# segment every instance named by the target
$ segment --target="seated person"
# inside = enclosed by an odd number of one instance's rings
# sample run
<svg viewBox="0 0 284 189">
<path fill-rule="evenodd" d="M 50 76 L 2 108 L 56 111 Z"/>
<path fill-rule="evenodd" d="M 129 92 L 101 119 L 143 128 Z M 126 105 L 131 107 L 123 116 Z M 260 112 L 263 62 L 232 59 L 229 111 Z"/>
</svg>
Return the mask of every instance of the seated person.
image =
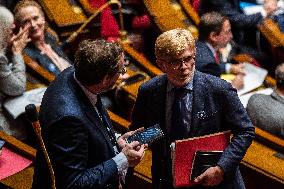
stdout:
<svg viewBox="0 0 284 189">
<path fill-rule="evenodd" d="M 215 76 L 220 77 L 221 74 L 226 73 L 232 73 L 238 75 L 237 79 L 233 80 L 232 84 L 235 88 L 239 89 L 243 87 L 242 75 L 244 74 L 244 64 L 231 64 L 226 62 L 222 62 L 218 56 L 217 51 L 221 48 L 225 47 L 232 39 L 231 27 L 228 18 L 227 18 L 216 12 L 210 12 L 212 13 L 207 13 L 202 16 L 200 20 L 199 29 L 199 39 L 196 46 L 196 69 L 202 72 L 210 74 Z"/>
<path fill-rule="evenodd" d="M 264 17 L 263 13 L 258 13 L 249 15 L 245 15 L 241 9 L 240 6 L 240 1 L 238 0 L 200 0 L 199 14 L 202 15 L 208 12 L 215 11 L 220 13 L 228 18 L 232 25 L 235 39 L 238 43 L 244 45 L 244 44 L 255 47 L 256 37 L 257 25 L 261 23 L 263 21 Z M 250 0 L 250 2 L 255 2 L 255 0 Z"/>
<path fill-rule="evenodd" d="M 24 128 L 17 124 L 15 120 L 11 118 L 3 109 L 3 103 L 6 97 L 13 96 L 17 96 L 22 94 L 25 92 L 26 82 L 25 65 L 22 56 L 22 51 L 26 45 L 30 40 L 28 37 L 28 33 L 29 25 L 20 28 L 18 34 L 13 34 L 14 24 L 14 18 L 11 12 L 7 8 L 0 6 L 0 87 L 0 104 L 1 102 L 0 111 L 0 130 L 2 130 L 6 133 L 15 137 L 21 140 L 25 138 L 25 133 Z"/>
<path fill-rule="evenodd" d="M 268 18 L 270 18 L 274 20 L 279 26 L 280 30 L 284 33 L 284 13 L 283 9 L 279 8 L 277 5 L 277 0 L 264 0 L 264 4 L 263 4 L 265 12 L 266 12 Z"/>
<path fill-rule="evenodd" d="M 279 137 L 284 138 L 284 113 L 283 115 L 284 109 L 284 62 L 277 67 L 275 71 L 276 83 L 276 88 L 272 94 L 270 95 L 259 94 L 255 94 L 250 98 L 248 102 L 247 109 L 249 115 L 254 125 L 267 131 Z"/>
<path fill-rule="evenodd" d="M 20 1 L 16 6 L 14 10 L 16 22 L 18 26 L 24 26 L 28 24 L 32 25 L 31 26 L 29 32 L 29 36 L 31 39 L 31 43 L 28 44 L 23 53 L 25 53 L 37 62 L 44 68 L 55 75 L 57 75 L 66 68 L 70 66 L 69 60 L 58 45 L 56 39 L 50 34 L 46 30 L 46 24 L 43 12 L 39 4 L 38 5 L 35 1 L 27 0 L 25 1 Z"/>
</svg>

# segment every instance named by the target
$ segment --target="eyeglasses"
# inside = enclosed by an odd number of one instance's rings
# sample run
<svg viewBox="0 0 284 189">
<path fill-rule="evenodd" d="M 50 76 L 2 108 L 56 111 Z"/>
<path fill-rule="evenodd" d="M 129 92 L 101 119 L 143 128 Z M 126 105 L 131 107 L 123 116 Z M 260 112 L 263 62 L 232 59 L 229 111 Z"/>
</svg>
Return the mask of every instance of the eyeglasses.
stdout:
<svg viewBox="0 0 284 189">
<path fill-rule="evenodd" d="M 116 73 L 122 74 L 120 75 L 124 75 L 127 71 L 125 66 L 124 66 Z"/>
<path fill-rule="evenodd" d="M 182 58 L 183 59 L 178 59 L 167 61 L 171 67 L 175 70 L 176 70 L 182 67 L 183 63 L 184 64 L 187 66 L 191 65 L 195 60 L 195 54 L 194 56 L 190 56 Z"/>
</svg>

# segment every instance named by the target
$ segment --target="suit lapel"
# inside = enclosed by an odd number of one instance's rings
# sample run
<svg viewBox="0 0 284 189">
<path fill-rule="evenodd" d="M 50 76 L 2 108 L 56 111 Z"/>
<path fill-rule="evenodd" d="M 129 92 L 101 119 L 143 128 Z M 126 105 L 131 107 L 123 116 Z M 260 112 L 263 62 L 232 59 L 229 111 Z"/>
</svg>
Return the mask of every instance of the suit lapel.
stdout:
<svg viewBox="0 0 284 189">
<path fill-rule="evenodd" d="M 92 105 L 92 104 L 83 91 L 76 81 L 75 81 L 73 77 L 73 81 L 75 85 L 75 90 L 77 91 L 78 97 L 81 101 L 81 105 L 90 121 L 92 122 L 95 129 L 99 131 L 107 142 L 108 145 L 113 152 L 113 147 L 108 134 L 107 130 L 102 121 L 100 117 L 93 106 Z M 102 100 L 99 97 L 98 95 L 98 100 Z"/>
<path fill-rule="evenodd" d="M 160 79 L 159 79 L 153 92 L 153 101 L 154 99 L 153 108 L 156 109 L 159 113 L 159 117 L 161 125 L 160 126 L 163 131 L 167 133 L 169 128 L 166 128 L 166 101 L 167 89 L 167 85 L 168 81 L 166 75 L 162 75 Z"/>
<path fill-rule="evenodd" d="M 195 71 L 194 77 L 193 80 L 193 94 L 192 107 L 191 130 L 189 135 L 191 136 L 189 137 L 195 136 L 198 125 L 198 122 L 197 115 L 203 112 L 205 107 L 204 106 L 204 95 L 206 95 L 206 92 L 204 87 L 200 87 L 205 84 L 204 83 L 202 80 L 202 76 L 201 76 L 199 71 Z"/>
</svg>

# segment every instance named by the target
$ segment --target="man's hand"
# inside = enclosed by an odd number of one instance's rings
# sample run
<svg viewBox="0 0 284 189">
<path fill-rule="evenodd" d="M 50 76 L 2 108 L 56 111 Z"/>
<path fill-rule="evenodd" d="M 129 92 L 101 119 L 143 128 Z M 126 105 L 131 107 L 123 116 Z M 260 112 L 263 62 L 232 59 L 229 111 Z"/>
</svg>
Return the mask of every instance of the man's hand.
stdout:
<svg viewBox="0 0 284 189">
<path fill-rule="evenodd" d="M 125 139 L 132 135 L 136 133 L 144 130 L 144 127 L 140 127 L 142 128 L 139 128 L 136 130 L 128 132 L 124 134 L 118 138 L 117 142 L 120 148 L 121 149 L 122 149 L 126 146 L 126 142 Z"/>
<path fill-rule="evenodd" d="M 245 69 L 244 68 L 245 64 L 244 63 L 240 63 L 238 64 L 232 64 L 231 66 L 230 73 L 235 74 L 241 74 L 245 75 Z"/>
<path fill-rule="evenodd" d="M 277 5 L 277 0 L 268 0 L 264 1 L 263 7 L 265 12 L 268 17 L 272 15 L 277 9 L 278 8 Z"/>
<path fill-rule="evenodd" d="M 145 152 L 146 145 L 142 144 L 141 146 L 140 143 L 138 141 L 134 141 L 129 144 L 126 143 L 125 147 L 122 150 L 122 151 L 125 155 L 128 161 L 129 167 L 134 167 L 143 159 Z"/>
<path fill-rule="evenodd" d="M 243 88 L 244 86 L 244 75 L 240 74 L 236 75 L 236 76 L 232 81 L 231 83 L 234 88 L 238 90 Z"/>
<path fill-rule="evenodd" d="M 223 181 L 224 173 L 223 169 L 221 167 L 217 166 L 213 167 L 208 168 L 204 173 L 203 173 L 194 180 L 194 182 L 202 184 L 204 186 L 215 186 L 219 184 Z"/>
</svg>

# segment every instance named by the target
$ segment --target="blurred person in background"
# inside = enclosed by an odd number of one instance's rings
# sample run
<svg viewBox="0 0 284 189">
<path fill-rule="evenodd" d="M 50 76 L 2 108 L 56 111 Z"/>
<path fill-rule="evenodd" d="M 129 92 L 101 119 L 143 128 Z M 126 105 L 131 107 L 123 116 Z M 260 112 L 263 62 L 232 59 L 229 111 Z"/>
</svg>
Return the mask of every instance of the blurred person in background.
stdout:
<svg viewBox="0 0 284 189">
<path fill-rule="evenodd" d="M 27 55 L 33 59 L 42 66 L 42 67 L 55 75 L 57 75 L 62 71 L 70 66 L 70 63 L 67 57 L 64 53 L 61 48 L 58 44 L 56 37 L 47 31 L 48 28 L 46 24 L 44 14 L 41 7 L 37 2 L 29 0 L 24 0 L 17 3 L 14 10 L 16 23 L 18 27 L 23 27 L 27 25 L 31 25 L 29 32 L 29 36 L 32 42 L 28 44 L 24 51 Z"/>
<path fill-rule="evenodd" d="M 233 87 L 240 90 L 243 86 L 243 77 L 245 73 L 244 68 L 244 64 L 232 64 L 227 62 L 223 62 L 220 58 L 218 54 L 218 50 L 227 46 L 227 44 L 231 42 L 233 38 L 230 22 L 228 18 L 216 12 L 211 12 L 203 15 L 200 20 L 199 28 L 199 38 L 196 44 L 196 69 L 202 72 L 210 74 L 219 77 L 222 75 L 220 74 L 229 73 L 236 74 L 236 78 L 232 82 Z"/>
<path fill-rule="evenodd" d="M 1 104 L 0 111 L 0 129 L 8 134 L 13 136 L 19 139 L 25 139 L 25 130 L 20 124 L 16 124 L 16 122 L 8 113 L 3 110 L 3 102 L 7 97 L 16 96 L 23 94 L 25 90 L 26 86 L 26 78 L 24 60 L 23 62 L 22 53 L 23 49 L 30 40 L 28 36 L 28 30 L 30 26 L 28 24 L 20 28 L 18 33 L 12 33 L 15 27 L 14 22 L 14 16 L 7 8 L 0 6 L 0 100 Z"/>
<path fill-rule="evenodd" d="M 284 138 L 284 113 L 283 115 L 284 109 L 284 62 L 275 69 L 276 87 L 272 94 L 268 95 L 262 94 L 255 94 L 250 98 L 248 102 L 247 109 L 249 115 L 252 121 L 255 126 L 265 130 L 279 137 Z"/>
</svg>

